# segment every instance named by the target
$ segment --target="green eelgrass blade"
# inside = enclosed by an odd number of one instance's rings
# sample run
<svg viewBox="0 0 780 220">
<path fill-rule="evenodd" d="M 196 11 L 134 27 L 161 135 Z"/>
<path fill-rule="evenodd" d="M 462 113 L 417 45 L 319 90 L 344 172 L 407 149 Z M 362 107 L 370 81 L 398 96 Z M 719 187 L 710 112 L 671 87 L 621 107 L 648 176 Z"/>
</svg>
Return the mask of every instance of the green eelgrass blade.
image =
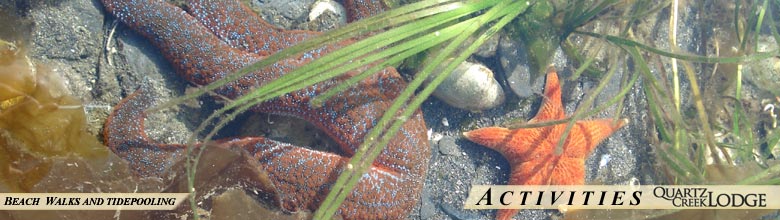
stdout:
<svg viewBox="0 0 780 220">
<path fill-rule="evenodd" d="M 339 205 L 346 197 L 350 190 L 357 182 L 362 174 L 371 164 L 373 160 L 396 133 L 403 123 L 430 94 L 434 90 L 436 85 L 440 84 L 453 69 L 490 36 L 527 8 L 526 2 L 518 2 L 510 6 L 511 10 L 496 6 L 480 17 L 486 20 L 469 26 L 467 30 L 456 38 L 431 62 L 415 78 L 386 112 L 375 128 L 367 136 L 366 141 L 377 139 L 386 125 L 385 121 L 389 121 L 411 96 L 438 64 L 442 62 L 464 42 L 472 33 L 491 20 L 495 19 L 493 15 L 497 9 L 504 9 L 502 14 L 511 14 L 503 17 L 494 27 L 490 29 L 473 44 L 460 56 L 451 61 L 449 66 L 439 75 L 413 100 L 401 114 L 401 120 L 396 120 L 377 143 L 365 142 L 348 163 L 354 165 L 347 171 L 354 171 L 352 175 L 344 175 L 340 176 L 331 192 L 315 214 L 315 218 L 322 218 L 332 216 L 336 211 Z M 369 152 L 367 157 L 361 156 Z M 340 186 L 344 188 L 336 189 Z"/>
<path fill-rule="evenodd" d="M 626 48 L 637 66 L 640 73 L 646 76 L 647 80 L 651 86 L 644 86 L 645 93 L 647 97 L 649 107 L 653 116 L 653 120 L 656 128 L 660 135 L 663 142 L 667 142 L 672 146 L 678 146 L 685 145 L 686 139 L 679 136 L 680 129 L 675 129 L 675 135 L 674 137 L 667 131 L 666 124 L 662 122 L 661 108 L 658 104 L 657 98 L 651 90 L 659 90 L 660 88 L 654 80 L 648 80 L 652 78 L 651 73 L 647 63 L 641 55 L 637 47 Z M 686 157 L 680 152 L 678 147 L 666 147 L 660 146 L 655 149 L 659 150 L 658 154 L 672 170 L 676 172 L 678 177 L 684 178 L 686 182 L 701 183 L 704 179 L 700 170 Z M 682 126 L 678 124 L 676 127 Z"/>
<path fill-rule="evenodd" d="M 247 110 L 253 105 L 286 93 L 297 90 L 293 88 L 289 88 L 292 83 L 288 81 L 300 81 L 305 83 L 302 85 L 296 85 L 301 88 L 327 79 L 336 75 L 335 73 L 333 76 L 315 77 L 288 77 L 291 79 L 282 79 L 278 80 L 286 83 L 273 84 L 277 82 L 275 81 L 265 85 L 252 93 L 252 95 L 241 97 L 229 103 L 221 109 L 216 111 L 200 125 L 197 131 L 203 131 L 208 124 L 212 121 L 221 118 L 218 123 L 210 133 L 206 136 L 205 140 L 210 140 L 216 132 L 239 113 Z M 250 68 L 239 71 L 238 74 L 244 74 L 260 68 L 261 67 L 250 67 Z M 202 88 L 205 90 L 216 88 L 222 84 L 216 83 L 211 85 L 211 88 Z M 193 164 L 191 167 L 197 166 L 199 155 L 193 160 Z M 274 62 L 268 61 L 264 63 L 262 61 L 257 65 L 252 66 L 266 65 Z M 467 13 L 468 14 L 478 11 L 479 7 Z M 359 47 L 359 42 L 356 43 L 357 50 L 363 49 Z M 481 1 L 478 3 L 492 3 L 489 1 Z M 194 137 L 190 139 L 190 146 L 194 141 Z M 232 113 L 225 115 L 223 115 L 232 109 Z M 226 78 L 226 80 L 238 78 L 238 76 L 231 78 Z M 190 174 L 194 177 L 194 169 Z M 296 75 L 292 72 L 286 75 Z M 298 69 L 304 69 L 307 67 L 305 66 Z M 414 54 L 407 52 L 403 54 Z M 192 94 L 192 96 L 196 96 L 199 94 Z M 478 4 L 473 4 L 470 6 L 476 5 L 480 5 Z M 384 53 L 388 55 L 393 53 Z M 289 48 L 293 50 L 297 48 Z M 344 70 L 348 68 L 340 68 Z M 338 54 L 338 51 L 333 52 Z M 403 51 L 403 49 L 399 49 L 398 50 Z M 305 71 L 297 70 L 303 72 Z M 311 63 L 318 64 L 313 62 Z M 357 158 L 358 156 L 353 157 Z"/>
<path fill-rule="evenodd" d="M 293 71 L 285 75 L 280 78 L 261 87 L 225 106 L 226 109 L 231 109 L 248 102 L 252 100 L 260 99 L 260 102 L 294 91 L 296 91 L 306 87 L 335 77 L 344 73 L 346 68 L 337 69 L 338 71 L 325 71 L 331 68 L 338 68 L 339 64 L 346 63 L 345 66 L 354 68 L 366 65 L 378 57 L 375 56 L 367 57 L 373 60 L 363 59 L 354 59 L 366 54 L 365 48 L 363 53 L 356 53 L 357 50 L 368 47 L 372 50 L 393 42 L 384 41 L 380 38 L 369 38 L 364 41 L 360 41 L 327 55 Z M 481 8 L 475 6 L 471 11 L 460 12 L 463 13 L 473 13 Z M 381 42 L 380 46 L 367 46 L 372 42 Z M 450 8 L 449 9 L 457 10 L 460 8 Z M 483 6 L 481 3 L 476 6 Z M 372 41 L 367 44 L 366 41 Z M 483 1 L 489 3 L 491 1 Z M 261 96 L 260 94 L 266 94 Z M 347 62 L 354 61 L 351 63 Z"/>
<path fill-rule="evenodd" d="M 273 55 L 257 63 L 248 66 L 216 82 L 201 88 L 196 92 L 171 101 L 155 109 L 167 107 L 177 104 L 196 97 L 220 87 L 243 76 L 284 59 L 304 51 L 311 50 L 325 44 L 331 43 L 397 24 L 406 22 L 423 17 L 428 16 L 424 13 L 433 14 L 437 13 L 435 10 L 436 6 L 443 3 L 447 3 L 449 1 L 426 1 L 405 6 L 398 9 L 386 12 L 374 17 L 353 23 L 344 28 L 340 29 L 310 40 L 301 44 L 288 48 Z M 245 111 L 248 107 L 241 106 L 238 111 L 223 117 L 221 116 L 227 111 L 241 105 L 239 101 L 214 112 L 201 124 L 193 135 L 188 139 L 187 150 L 188 159 L 186 161 L 186 165 L 188 176 L 188 187 L 191 194 L 190 205 L 195 208 L 194 193 L 195 195 L 194 182 L 195 172 L 194 167 L 196 167 L 200 157 L 200 153 L 194 158 L 191 157 L 196 135 L 204 130 L 210 122 L 218 117 L 222 117 L 219 124 L 207 136 L 206 141 L 210 140 L 216 132 L 235 116 L 239 112 Z M 445 4 L 438 7 L 456 6 L 452 4 Z M 255 98 L 247 98 L 245 96 L 240 98 L 250 100 Z M 433 7 L 434 9 L 422 10 L 427 7 Z M 264 97 L 260 97 L 260 99 L 271 99 Z"/>
<path fill-rule="evenodd" d="M 343 40 L 364 35 L 367 33 L 391 27 L 444 11 L 452 10 L 462 4 L 453 0 L 428 0 L 407 5 L 393 10 L 387 11 L 376 16 L 357 21 L 349 24 L 342 28 L 337 29 L 285 49 L 274 54 L 256 63 L 247 66 L 224 78 L 202 87 L 194 92 L 172 100 L 149 110 L 152 111 L 170 107 L 183 103 L 187 100 L 193 99 L 206 93 L 214 90 L 253 72 L 257 71 L 264 67 L 269 66 L 284 59 L 293 57 L 295 55 L 305 51 L 310 51 L 319 48 L 323 45 L 333 44 Z"/>
<path fill-rule="evenodd" d="M 569 120 L 565 128 L 563 133 L 559 139 L 556 146 L 555 151 L 555 156 L 563 154 L 563 146 L 571 130 L 578 120 L 583 117 L 585 108 L 578 108 L 572 115 Z M 607 85 L 617 70 L 617 66 L 613 66 L 607 73 L 596 87 L 588 96 L 584 102 L 582 102 L 581 106 L 591 106 L 596 98 Z M 617 63 L 613 61 L 612 63 Z"/>
<path fill-rule="evenodd" d="M 712 57 L 680 54 L 664 51 L 632 40 L 614 36 L 582 31 L 575 31 L 573 33 L 585 35 L 606 40 L 612 43 L 625 46 L 635 46 L 641 49 L 664 56 L 693 62 L 708 63 L 727 63 L 750 62 L 756 61 L 776 56 L 780 51 L 780 49 L 778 49 L 766 52 L 760 52 L 749 55 L 732 57 Z"/>
<path fill-rule="evenodd" d="M 736 184 L 741 185 L 746 185 L 757 184 L 761 183 L 761 181 L 769 178 L 778 176 L 779 173 L 780 175 L 780 164 L 779 164 L 772 166 L 767 169 L 765 169 L 758 173 L 754 175 L 736 183 Z M 777 179 L 773 179 L 775 180 L 770 180 L 773 181 L 777 181 Z"/>
</svg>

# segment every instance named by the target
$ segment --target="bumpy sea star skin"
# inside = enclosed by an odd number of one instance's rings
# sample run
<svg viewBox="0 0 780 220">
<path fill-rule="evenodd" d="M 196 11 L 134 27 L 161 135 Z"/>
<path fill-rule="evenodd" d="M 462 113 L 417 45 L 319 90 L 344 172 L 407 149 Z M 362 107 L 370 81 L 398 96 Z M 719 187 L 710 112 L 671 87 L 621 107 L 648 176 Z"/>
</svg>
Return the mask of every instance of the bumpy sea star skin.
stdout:
<svg viewBox="0 0 780 220">
<path fill-rule="evenodd" d="M 394 68 L 389 67 L 317 107 L 309 105 L 309 100 L 338 82 L 326 81 L 256 106 L 252 110 L 296 116 L 310 122 L 321 129 L 338 143 L 345 155 L 316 151 L 259 137 L 219 141 L 223 147 L 242 147 L 255 155 L 263 169 L 268 172 L 282 199 L 282 208 L 289 211 L 316 209 L 341 171 L 343 166 L 397 95 L 406 85 Z M 182 77 L 194 84 L 205 85 L 221 78 L 278 50 L 318 34 L 310 31 L 285 31 L 271 26 L 255 16 L 236 1 L 193 1 L 189 3 L 190 15 L 179 8 L 160 1 L 148 0 L 102 0 L 106 10 L 157 46 Z M 419 198 L 428 164 L 430 152 L 421 113 L 417 111 L 404 125 L 402 129 L 379 156 L 368 173 L 364 176 L 339 210 L 341 216 L 348 219 L 405 218 Z M 104 131 L 107 145 L 130 162 L 139 175 L 160 175 L 181 156 L 182 146 L 158 144 L 147 138 L 143 131 L 144 110 L 152 105 L 153 98 L 145 89 L 141 89 L 121 102 L 109 118 Z M 259 86 L 278 78 L 292 69 L 350 42 L 346 41 L 334 46 L 328 46 L 305 53 L 295 58 L 281 61 L 220 88 L 215 92 L 229 98 L 236 98 Z M 349 15 L 353 18 L 373 14 L 382 6 L 365 6 L 360 2 L 347 2 L 347 8 L 364 8 L 370 11 Z"/>
</svg>

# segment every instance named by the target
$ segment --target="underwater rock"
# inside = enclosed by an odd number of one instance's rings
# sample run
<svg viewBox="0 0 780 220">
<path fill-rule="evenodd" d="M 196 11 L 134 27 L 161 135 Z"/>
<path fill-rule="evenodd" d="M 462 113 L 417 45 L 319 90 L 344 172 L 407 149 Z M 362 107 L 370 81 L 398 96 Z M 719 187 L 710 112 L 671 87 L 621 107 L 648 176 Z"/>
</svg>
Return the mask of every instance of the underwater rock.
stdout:
<svg viewBox="0 0 780 220">
<path fill-rule="evenodd" d="M 333 13 L 337 18 L 337 24 L 342 25 L 347 23 L 346 13 L 346 9 L 342 5 L 337 2 L 330 0 L 317 0 L 311 7 L 309 14 L 309 21 L 314 21 L 327 12 Z"/>
<path fill-rule="evenodd" d="M 474 111 L 479 111 L 489 109 L 495 107 L 504 103 L 505 97 L 504 93 L 501 87 L 495 79 L 491 70 L 482 64 L 464 61 L 443 81 L 433 93 L 434 96 L 454 107 Z M 427 79 L 429 80 L 433 79 L 433 75 Z"/>
<path fill-rule="evenodd" d="M 300 30 L 326 31 L 335 28 L 343 26 L 347 23 L 346 9 L 338 1 L 332 0 L 297 0 L 293 1 L 287 0 L 267 0 L 263 1 L 248 1 L 250 8 L 267 21 L 275 26 L 289 30 L 295 29 Z"/>
<path fill-rule="evenodd" d="M 474 55 L 483 58 L 491 58 L 495 56 L 498 49 L 499 42 L 501 38 L 504 34 L 500 32 L 499 33 L 494 35 L 491 37 L 480 46 L 474 53 Z"/>
<path fill-rule="evenodd" d="M 744 64 L 743 74 L 748 81 L 755 85 L 761 90 L 767 91 L 776 96 L 780 96 L 780 58 L 775 56 L 757 61 Z M 774 39 L 774 38 L 767 36 L 760 36 L 758 43 L 758 52 L 766 52 L 778 49 Z"/>
<path fill-rule="evenodd" d="M 535 93 L 533 91 L 541 91 L 544 74 L 531 74 L 531 66 L 528 55 L 526 53 L 525 45 L 505 35 L 499 42 L 497 55 L 501 66 L 506 75 L 507 84 L 514 93 L 520 97 L 528 97 Z M 538 76 L 536 77 L 532 79 L 532 76 Z"/>
</svg>

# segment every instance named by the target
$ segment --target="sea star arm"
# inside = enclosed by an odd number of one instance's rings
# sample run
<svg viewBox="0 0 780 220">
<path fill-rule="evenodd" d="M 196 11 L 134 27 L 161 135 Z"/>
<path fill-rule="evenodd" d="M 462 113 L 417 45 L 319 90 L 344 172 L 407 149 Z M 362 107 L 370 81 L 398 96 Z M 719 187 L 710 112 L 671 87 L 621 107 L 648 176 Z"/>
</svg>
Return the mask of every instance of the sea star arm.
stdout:
<svg viewBox="0 0 780 220">
<path fill-rule="evenodd" d="M 529 122 L 529 123 L 563 119 L 565 115 L 561 99 L 562 93 L 560 83 L 557 74 L 552 66 L 547 69 L 546 80 L 543 99 L 540 108 L 536 114 Z"/>
<path fill-rule="evenodd" d="M 500 127 L 486 127 L 463 133 L 464 137 L 474 142 L 497 151 L 503 155 L 509 162 L 511 166 L 518 164 L 526 160 L 527 157 L 532 157 L 531 152 L 536 152 L 538 147 L 542 145 L 545 138 L 545 134 L 549 132 L 549 129 L 532 128 L 526 129 L 518 129 L 512 130 Z"/>
<path fill-rule="evenodd" d="M 291 212 L 316 209 L 330 190 L 330 186 L 341 173 L 341 168 L 350 158 L 331 153 L 312 150 L 259 137 L 219 140 L 216 146 L 226 148 L 236 147 L 246 149 L 258 159 L 258 163 L 268 174 L 278 192 L 283 210 Z M 145 86 L 143 87 L 118 104 L 106 123 L 105 134 L 108 146 L 121 157 L 126 159 L 137 173 L 143 176 L 162 176 L 177 160 L 183 156 L 184 146 L 176 144 L 162 144 L 148 138 L 144 131 L 145 109 L 152 106 L 154 98 Z M 399 219 L 404 218 L 415 202 L 420 189 L 419 175 L 407 170 L 402 172 L 381 166 L 373 166 L 365 173 L 339 210 L 342 216 L 349 219 L 376 219 L 380 218 Z"/>
<path fill-rule="evenodd" d="M 585 158 L 603 141 L 627 123 L 627 121 L 622 119 L 617 121 L 610 119 L 597 119 L 593 120 L 577 121 L 574 126 L 573 126 L 567 139 L 565 145 L 570 147 L 564 148 L 564 156 L 572 157 Z"/>
<path fill-rule="evenodd" d="M 319 32 L 299 30 L 285 30 L 270 24 L 256 16 L 250 9 L 236 1 L 192 0 L 188 0 L 186 9 L 188 13 L 198 20 L 213 33 L 232 47 L 263 56 L 267 56 L 287 47 L 294 45 L 308 39 L 319 35 Z"/>
<path fill-rule="evenodd" d="M 279 188 L 284 208 L 291 210 L 312 210 L 319 203 L 346 161 L 363 141 L 366 132 L 374 127 L 379 117 L 406 85 L 394 68 L 388 67 L 350 89 L 325 102 L 322 107 L 309 105 L 309 100 L 338 82 L 326 81 L 253 107 L 257 111 L 284 114 L 299 117 L 314 124 L 337 142 L 346 155 L 340 155 L 312 150 L 259 138 L 224 141 L 222 147 L 241 147 L 253 152 L 272 178 L 272 182 Z M 244 66 L 259 60 L 262 56 L 231 47 L 210 30 L 184 11 L 161 1 L 145 0 L 103 0 L 105 8 L 123 22 L 153 42 L 184 78 L 195 84 L 204 85 L 220 79 Z M 339 210 L 343 218 L 404 218 L 419 197 L 430 153 L 421 112 L 417 111 L 403 126 L 376 160 L 368 173 L 363 176 L 353 192 Z M 180 148 L 158 144 L 148 139 L 143 132 L 143 109 L 147 108 L 152 97 L 142 92 L 130 96 L 115 108 L 107 123 L 105 133 L 108 146 L 139 169 L 139 173 L 158 174 L 166 169 L 160 164 L 169 164 L 180 156 L 163 150 L 170 149 L 180 155 Z M 315 50 L 281 62 L 249 75 L 218 89 L 216 93 L 229 98 L 235 98 L 288 72 L 292 69 L 320 56 L 329 50 Z M 224 30 L 228 33 L 235 32 L 240 25 L 226 24 Z M 232 18 L 221 22 L 243 22 L 242 18 Z M 155 157 L 152 162 L 146 157 Z"/>
<path fill-rule="evenodd" d="M 376 15 L 382 12 L 387 6 L 385 4 L 385 0 L 344 0 L 343 3 L 347 10 L 347 14 L 348 22 L 351 22 Z"/>
<path fill-rule="evenodd" d="M 144 131 L 144 125 L 143 120 L 146 116 L 144 110 L 151 107 L 154 103 L 154 98 L 150 96 L 149 87 L 143 86 L 135 92 L 121 101 L 116 107 L 106 122 L 104 130 L 104 136 L 106 144 L 114 152 L 119 156 L 127 160 L 130 166 L 135 172 L 144 176 L 159 176 L 171 167 L 176 162 L 170 159 L 180 157 L 183 153 L 184 146 L 176 144 L 162 144 L 154 142 L 149 139 Z"/>
</svg>

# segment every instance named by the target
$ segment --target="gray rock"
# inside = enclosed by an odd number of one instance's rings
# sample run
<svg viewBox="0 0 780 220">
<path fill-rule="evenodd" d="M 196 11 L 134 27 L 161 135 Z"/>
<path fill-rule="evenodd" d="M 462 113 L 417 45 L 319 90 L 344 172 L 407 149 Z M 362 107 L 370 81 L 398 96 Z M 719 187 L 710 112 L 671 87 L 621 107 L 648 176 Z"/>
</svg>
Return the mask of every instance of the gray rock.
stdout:
<svg viewBox="0 0 780 220">
<path fill-rule="evenodd" d="M 766 91 L 776 96 L 780 96 L 780 59 L 776 56 L 755 62 L 745 63 L 743 69 L 744 77 L 751 83 L 755 85 L 762 90 Z M 762 36 L 759 39 L 758 46 L 759 52 L 768 52 L 778 49 L 774 37 Z"/>
<path fill-rule="evenodd" d="M 506 35 L 501 38 L 498 46 L 497 57 L 506 76 L 506 83 L 513 92 L 518 96 L 523 98 L 528 97 L 535 93 L 539 92 L 543 86 L 544 77 L 543 74 L 530 74 L 531 68 L 525 49 L 525 45 L 516 40 Z M 533 75 L 539 75 L 532 80 Z"/>
<path fill-rule="evenodd" d="M 455 142 L 455 138 L 450 136 L 446 136 L 441 139 L 437 144 L 438 144 L 438 148 L 440 153 L 446 156 L 456 156 L 461 154 L 462 153 L 459 148 L 459 147 Z"/>
</svg>

